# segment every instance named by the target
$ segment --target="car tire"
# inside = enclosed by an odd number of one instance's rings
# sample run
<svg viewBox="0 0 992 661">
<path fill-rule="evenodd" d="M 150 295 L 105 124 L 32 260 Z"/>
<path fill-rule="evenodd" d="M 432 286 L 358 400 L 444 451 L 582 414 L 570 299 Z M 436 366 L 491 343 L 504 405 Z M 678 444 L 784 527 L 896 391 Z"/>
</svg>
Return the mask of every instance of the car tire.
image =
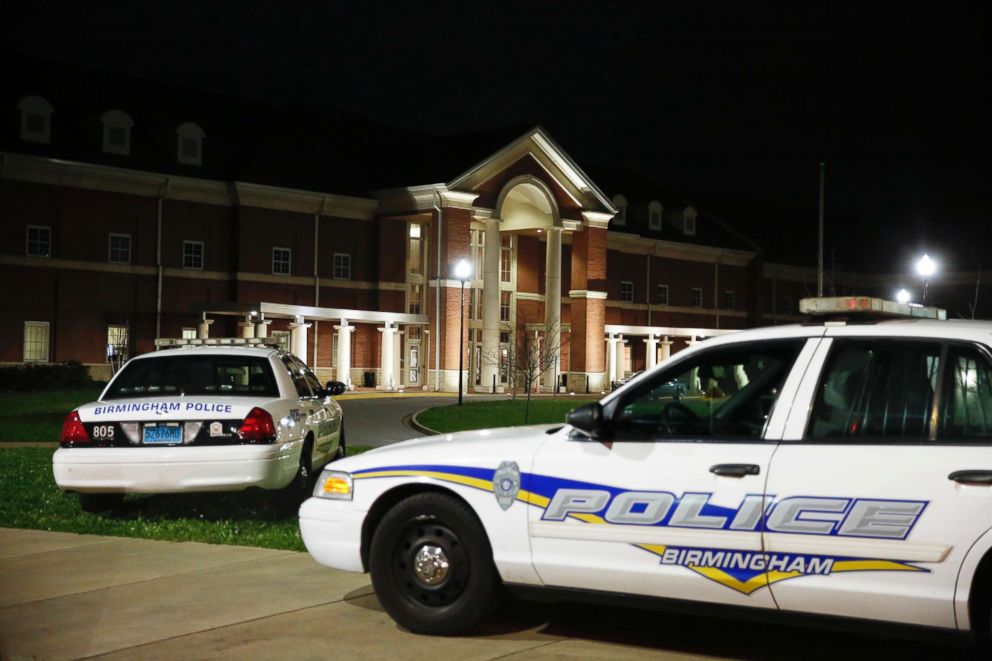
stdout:
<svg viewBox="0 0 992 661">
<path fill-rule="evenodd" d="M 381 605 L 397 623 L 414 633 L 438 635 L 457 634 L 467 629 L 493 606 L 498 592 L 499 578 L 493 562 L 491 547 L 484 528 L 474 513 L 464 502 L 445 494 L 429 492 L 412 496 L 400 502 L 387 512 L 374 533 L 370 551 L 370 567 L 372 583 Z"/>
<path fill-rule="evenodd" d="M 310 496 L 314 485 L 314 479 L 312 465 L 312 453 L 313 441 L 312 437 L 308 436 L 301 449 L 299 464 L 293 479 L 287 486 L 283 488 L 280 494 L 283 506 L 288 513 L 295 513 L 300 504 Z"/>
<path fill-rule="evenodd" d="M 347 452 L 346 443 L 346 439 L 344 423 L 342 422 L 340 430 L 339 445 L 337 450 L 330 461 L 334 461 L 345 458 Z"/>
<path fill-rule="evenodd" d="M 117 493 L 79 493 L 79 499 L 80 507 L 84 512 L 93 513 L 98 513 L 108 511 L 114 511 L 120 508 L 123 503 L 124 495 Z"/>
</svg>

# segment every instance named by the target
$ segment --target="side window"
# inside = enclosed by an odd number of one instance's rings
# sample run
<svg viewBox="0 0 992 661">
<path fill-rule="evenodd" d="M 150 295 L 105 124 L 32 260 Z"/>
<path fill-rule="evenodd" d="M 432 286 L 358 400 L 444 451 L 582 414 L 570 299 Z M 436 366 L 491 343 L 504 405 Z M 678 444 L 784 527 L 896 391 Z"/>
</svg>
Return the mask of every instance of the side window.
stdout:
<svg viewBox="0 0 992 661">
<path fill-rule="evenodd" d="M 304 398 L 310 398 L 313 396 L 306 378 L 305 371 L 300 368 L 298 361 L 294 361 L 290 356 L 283 356 L 282 360 L 291 376 L 299 397 Z"/>
<path fill-rule="evenodd" d="M 807 435 L 810 439 L 891 438 L 925 439 L 929 437 L 931 411 L 936 385 L 941 347 L 937 344 L 891 341 L 835 340 L 818 388 Z"/>
<path fill-rule="evenodd" d="M 968 347 L 952 347 L 949 352 L 948 369 L 945 379 L 939 436 L 940 440 L 992 440 L 992 370 L 987 359 L 976 349 Z"/>
<path fill-rule="evenodd" d="M 620 440 L 650 440 L 672 438 L 689 438 L 752 439 L 761 437 L 766 422 L 783 385 L 805 341 L 805 339 L 722 347 L 703 352 L 664 371 L 622 400 L 613 419 L 614 432 Z"/>
</svg>

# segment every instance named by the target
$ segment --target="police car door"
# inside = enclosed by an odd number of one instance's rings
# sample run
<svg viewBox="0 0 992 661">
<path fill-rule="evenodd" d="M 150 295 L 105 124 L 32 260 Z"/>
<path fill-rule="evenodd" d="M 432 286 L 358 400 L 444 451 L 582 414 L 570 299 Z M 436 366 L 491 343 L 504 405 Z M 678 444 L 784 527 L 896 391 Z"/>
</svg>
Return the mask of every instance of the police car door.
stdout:
<svg viewBox="0 0 992 661">
<path fill-rule="evenodd" d="M 282 357 L 282 361 L 291 375 L 298 397 L 292 416 L 297 418 L 295 424 L 300 436 L 304 436 L 308 430 L 314 430 L 315 442 L 315 448 L 319 441 L 316 429 L 317 425 L 315 419 L 320 413 L 320 401 L 315 397 L 308 379 L 306 366 L 294 356 L 287 354 Z"/>
<path fill-rule="evenodd" d="M 808 329 L 796 329 L 792 338 L 734 344 L 725 342 L 689 353 L 633 382 L 604 404 L 605 441 L 593 441 L 574 428 L 544 444 L 535 459 L 534 474 L 526 487 L 533 493 L 529 526 L 534 564 L 542 580 L 549 585 L 773 608 L 762 562 L 760 529 L 765 477 L 775 442 L 762 439 L 778 397 L 796 386 L 802 365 L 810 360 L 817 340 L 807 340 Z"/>
<path fill-rule="evenodd" d="M 767 489 L 774 502 L 767 517 L 765 543 L 770 553 L 784 561 L 770 590 L 782 609 L 955 628 L 955 586 L 963 557 L 974 542 L 992 526 L 992 487 L 969 482 L 967 470 L 989 478 L 992 465 L 992 367 L 987 349 L 963 343 L 912 338 L 912 325 L 907 325 L 904 337 L 865 337 L 864 327 L 832 328 L 818 351 L 786 427 L 784 441 L 773 457 Z M 957 625 L 966 627 L 967 601 L 959 611 Z"/>
</svg>

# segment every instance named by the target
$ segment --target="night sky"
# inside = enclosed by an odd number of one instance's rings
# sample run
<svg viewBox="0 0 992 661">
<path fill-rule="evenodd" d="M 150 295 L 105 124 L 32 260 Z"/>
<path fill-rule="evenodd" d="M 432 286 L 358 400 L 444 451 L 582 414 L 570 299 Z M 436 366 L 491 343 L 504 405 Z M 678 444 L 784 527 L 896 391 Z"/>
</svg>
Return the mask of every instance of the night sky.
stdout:
<svg viewBox="0 0 992 661">
<path fill-rule="evenodd" d="M 926 249 L 948 269 L 975 270 L 983 260 L 982 243 L 992 243 L 992 129 L 992 25 L 988 3 L 841 3 L 715 4 L 659 2 L 296 2 L 225 1 L 194 3 L 92 2 L 5 2 L 0 9 L 0 49 L 269 101 L 319 103 L 347 108 L 379 122 L 431 132 L 455 133 L 525 124 L 543 124 L 578 162 L 633 168 L 654 177 L 733 223 L 778 255 L 789 249 L 796 260 L 814 263 L 819 161 L 827 162 L 827 266 L 906 272 L 914 255 Z M 992 257 L 985 256 L 984 270 L 992 270 Z"/>
</svg>

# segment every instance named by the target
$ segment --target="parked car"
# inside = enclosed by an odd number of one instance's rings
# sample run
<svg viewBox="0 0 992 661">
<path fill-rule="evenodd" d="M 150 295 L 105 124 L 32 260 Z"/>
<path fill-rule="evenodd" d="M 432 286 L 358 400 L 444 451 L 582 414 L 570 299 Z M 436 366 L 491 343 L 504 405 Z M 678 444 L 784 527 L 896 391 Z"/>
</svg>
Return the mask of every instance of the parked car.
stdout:
<svg viewBox="0 0 992 661">
<path fill-rule="evenodd" d="M 369 573 L 381 604 L 398 623 L 414 632 L 445 634 L 461 632 L 484 614 L 498 590 L 527 594 L 644 597 L 678 609 L 691 602 L 716 608 L 741 607 L 780 617 L 809 614 L 988 635 L 992 618 L 992 322 L 909 319 L 870 321 L 848 324 L 839 320 L 745 331 L 713 338 L 680 352 L 649 373 L 602 399 L 571 412 L 565 425 L 471 431 L 409 441 L 327 466 L 299 515 L 305 545 L 319 563 L 340 569 Z M 699 396 L 684 397 L 671 383 L 698 384 Z"/>
<path fill-rule="evenodd" d="M 311 492 L 314 471 L 345 454 L 345 433 L 341 407 L 330 396 L 344 392 L 344 383 L 330 382 L 324 386 L 296 356 L 275 347 L 192 346 L 149 353 L 130 360 L 108 384 L 97 401 L 85 404 L 67 415 L 53 460 L 54 477 L 60 489 L 78 493 L 82 509 L 91 512 L 117 507 L 125 493 L 164 493 L 242 490 L 253 486 L 278 492 L 289 505 L 297 505 Z"/>
</svg>

